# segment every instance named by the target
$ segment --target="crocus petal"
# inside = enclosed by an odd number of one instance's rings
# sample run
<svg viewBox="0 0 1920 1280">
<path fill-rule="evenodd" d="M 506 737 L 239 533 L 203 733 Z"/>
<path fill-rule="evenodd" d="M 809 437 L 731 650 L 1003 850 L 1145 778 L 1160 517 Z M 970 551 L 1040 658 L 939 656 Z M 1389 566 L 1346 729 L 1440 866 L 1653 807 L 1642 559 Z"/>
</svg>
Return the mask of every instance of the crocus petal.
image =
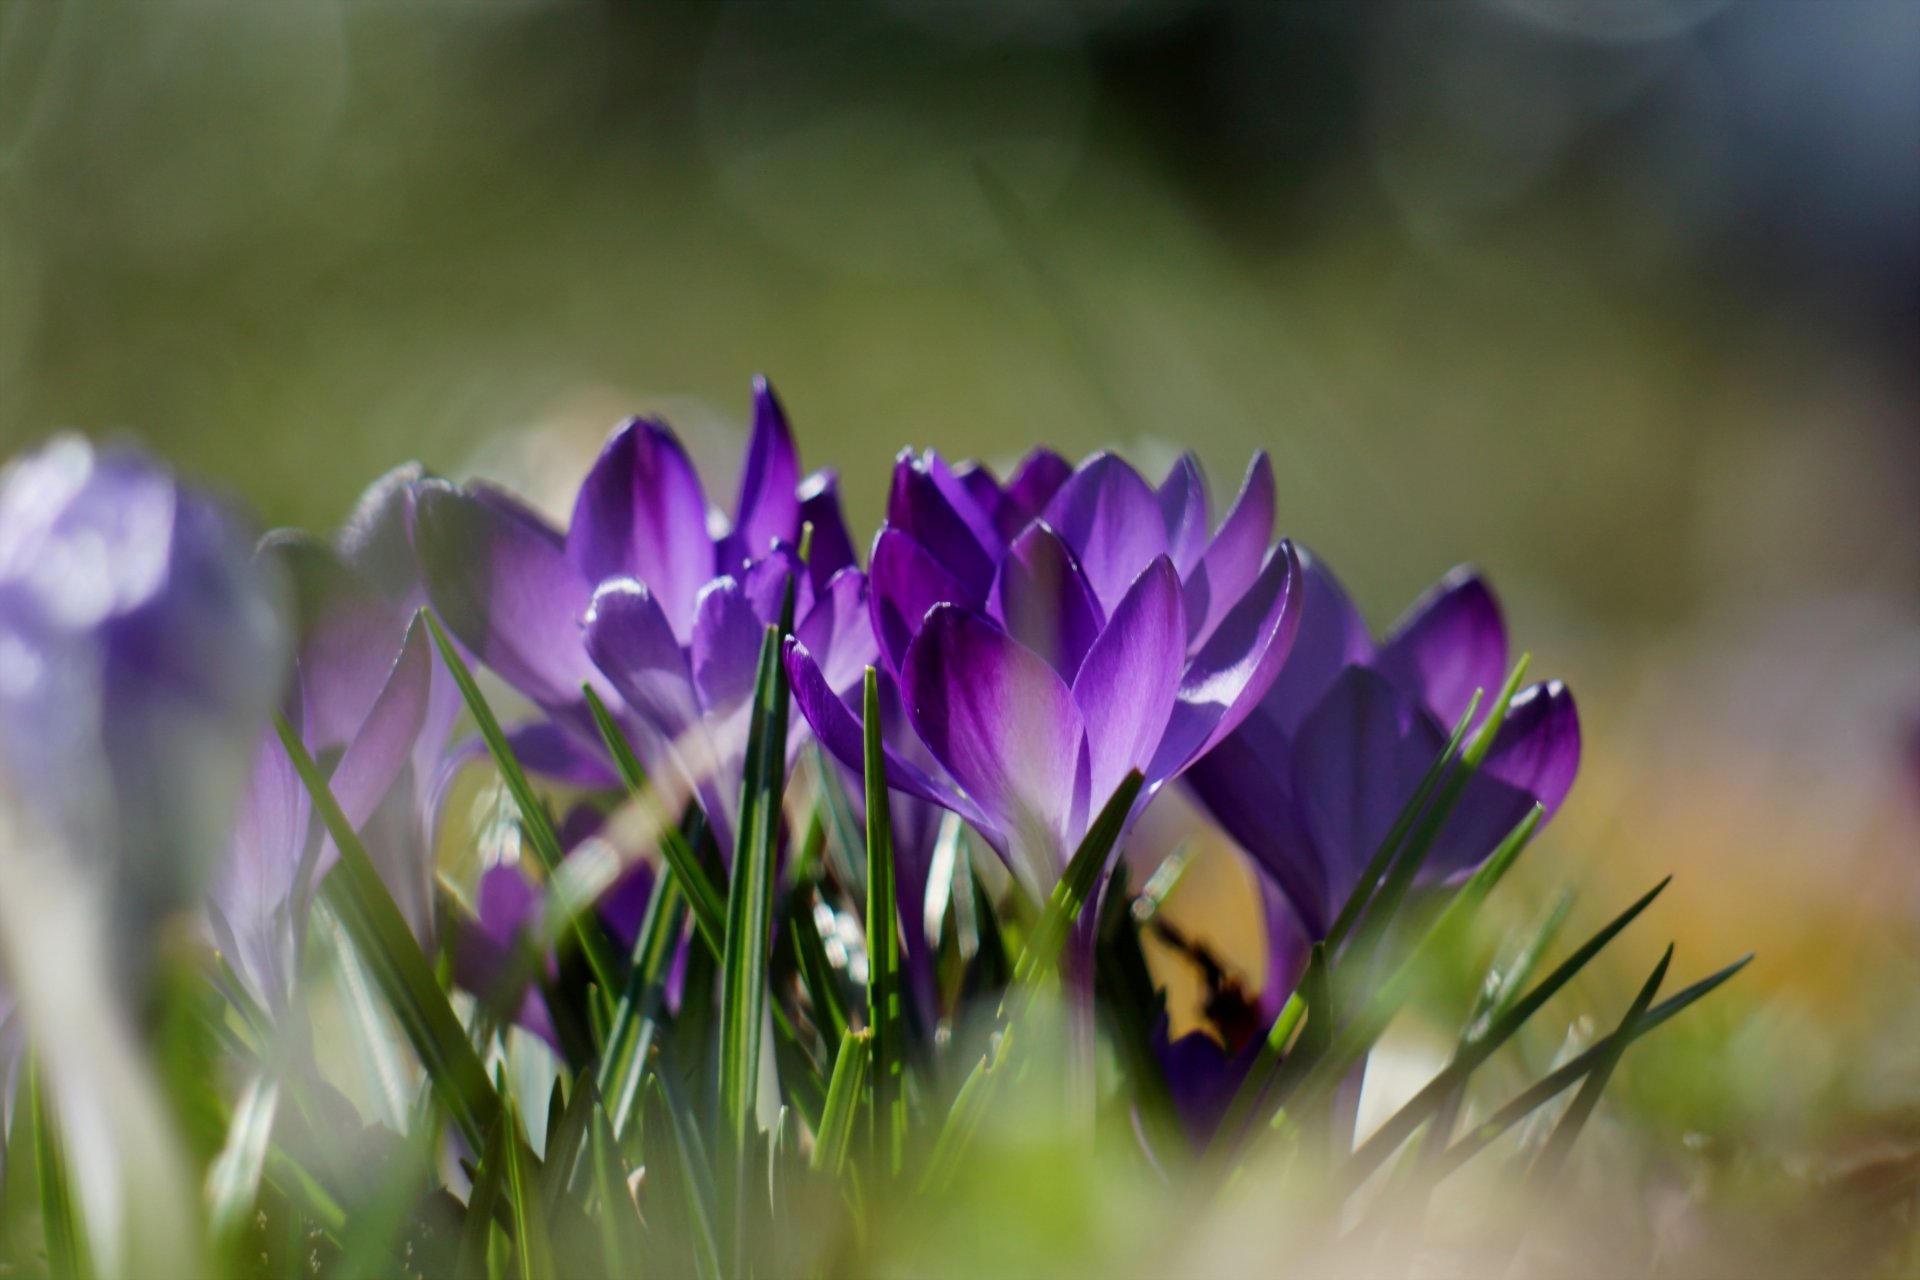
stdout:
<svg viewBox="0 0 1920 1280">
<path fill-rule="evenodd" d="M 969 602 L 982 600 L 990 588 L 1000 545 L 998 532 L 944 462 L 935 455 L 903 451 L 896 461 L 887 511 L 887 525 L 908 535 L 954 579 L 964 585 Z"/>
<path fill-rule="evenodd" d="M 796 493 L 800 475 L 797 453 L 784 410 L 765 377 L 755 377 L 753 391 L 753 423 L 736 505 L 735 530 L 745 545 L 748 557 L 764 556 L 775 540 L 792 541 L 799 535 L 800 503 Z"/>
<path fill-rule="evenodd" d="M 1186 624 L 1179 577 L 1171 559 L 1163 555 L 1152 562 L 1123 597 L 1079 668 L 1071 690 L 1086 729 L 1090 758 L 1090 804 L 1101 806 L 1130 769 L 1147 767 L 1168 725 L 1185 665 Z"/>
<path fill-rule="evenodd" d="M 290 988 L 293 930 L 289 910 L 310 827 L 310 801 L 277 734 L 269 731 L 260 740 L 223 862 L 209 895 L 210 917 L 216 925 L 217 940 L 256 994 L 277 1007 Z"/>
<path fill-rule="evenodd" d="M 765 625 L 775 625 L 781 621 L 789 585 L 794 589 L 794 618 L 805 617 L 814 606 L 813 580 L 803 567 L 793 546 L 783 543 L 772 548 L 768 555 L 750 565 L 736 576 L 757 618 Z"/>
<path fill-rule="evenodd" d="M 427 476 L 418 462 L 397 466 L 374 481 L 364 492 L 334 540 L 338 555 L 363 579 L 372 583 L 391 601 L 410 613 L 424 602 L 412 551 L 412 539 L 417 487 Z"/>
<path fill-rule="evenodd" d="M 820 656 L 822 674 L 831 688 L 844 693 L 860 684 L 865 668 L 878 662 L 879 653 L 868 613 L 865 576 L 856 568 L 847 568 L 836 574 L 795 629 L 795 637 L 812 653 Z"/>
<path fill-rule="evenodd" d="M 1003 488 L 1004 497 L 1001 513 L 1001 532 L 1003 537 L 1010 538 L 1041 514 L 1073 473 L 1071 465 L 1058 454 L 1048 449 L 1038 448 L 1029 453 L 1014 470 Z"/>
<path fill-rule="evenodd" d="M 988 513 L 1003 538 L 1007 535 L 998 518 L 1006 498 L 1003 489 L 990 468 L 978 462 L 966 462 L 953 468 L 955 477 L 980 511 Z"/>
<path fill-rule="evenodd" d="M 1491 699 L 1504 682 L 1508 660 L 1506 631 L 1499 606 L 1481 577 L 1463 568 L 1451 574 L 1414 604 L 1389 633 L 1374 665 L 1405 692 L 1421 701 L 1442 721 L 1450 726 L 1464 713 L 1477 689 Z M 1489 708 L 1483 700 L 1482 715 Z"/>
<path fill-rule="evenodd" d="M 1056 873 L 1084 820 L 1089 786 L 1084 726 L 1070 689 L 1044 660 L 972 612 L 951 604 L 935 607 L 909 650 L 900 682 L 908 716 L 926 747 L 1008 838 L 1016 853 L 1016 869 L 1035 879 L 1045 879 L 1040 862 Z"/>
<path fill-rule="evenodd" d="M 431 644 L 423 621 L 417 618 L 406 632 L 406 639 L 379 694 L 330 778 L 330 787 L 347 820 L 356 826 L 364 822 L 410 759 L 412 749 L 425 720 L 431 683 L 432 661 Z"/>
<path fill-rule="evenodd" d="M 1171 777 L 1214 746 L 1248 717 L 1273 685 L 1286 662 L 1300 624 L 1300 565 L 1291 543 L 1283 541 L 1274 548 L 1252 586 L 1222 620 L 1188 664 L 1171 723 L 1149 772 L 1150 782 Z"/>
<path fill-rule="evenodd" d="M 1301 549 L 1301 606 L 1299 628 L 1287 660 L 1261 705 L 1287 733 L 1296 729 L 1346 666 L 1370 662 L 1374 646 L 1362 617 L 1325 563 Z"/>
<path fill-rule="evenodd" d="M 1052 498 L 1044 517 L 1075 553 L 1100 604 L 1111 613 L 1145 567 L 1168 549 L 1165 528 L 1156 494 L 1130 465 L 1115 455 L 1102 452 L 1085 462 Z"/>
<path fill-rule="evenodd" d="M 1295 902 L 1311 926 L 1319 930 L 1339 907 L 1446 742 L 1446 734 L 1432 717 L 1393 684 L 1366 667 L 1351 667 L 1342 673 L 1318 708 L 1301 724 L 1292 758 L 1293 786 L 1304 830 L 1324 867 L 1328 896 L 1321 903 Z"/>
<path fill-rule="evenodd" d="M 1210 514 L 1206 481 L 1196 458 L 1190 451 L 1179 458 L 1157 492 L 1170 553 L 1183 581 L 1197 565 L 1209 542 Z"/>
<path fill-rule="evenodd" d="M 740 584 L 731 577 L 718 578 L 701 593 L 690 654 L 693 682 L 709 727 L 716 737 L 733 737 L 725 732 L 735 718 L 743 722 L 739 727 L 741 749 L 753 697 L 757 666 L 765 627 Z M 721 749 L 721 761 L 730 758 L 728 751 Z"/>
<path fill-rule="evenodd" d="M 1255 876 L 1262 907 L 1266 969 L 1260 995 L 1260 1010 L 1269 1022 L 1278 1015 L 1304 973 L 1313 939 L 1287 894 L 1266 877 Z"/>
<path fill-rule="evenodd" d="M 831 470 L 823 470 L 805 479 L 799 490 L 801 523 L 813 526 L 807 565 L 815 588 L 823 587 L 837 573 L 856 564 L 855 551 L 847 528 L 838 493 L 836 476 Z"/>
<path fill-rule="evenodd" d="M 1329 896 L 1326 868 L 1300 822 L 1299 807 L 1292 794 L 1291 744 L 1288 737 L 1264 711 L 1257 711 L 1237 729 L 1197 760 L 1184 775 L 1187 785 L 1217 823 L 1297 907 L 1314 936 L 1321 936 L 1330 921 L 1324 908 Z"/>
<path fill-rule="evenodd" d="M 910 643 L 918 633 L 928 612 L 939 603 L 957 603 L 976 606 L 985 600 L 985 593 L 977 594 L 943 569 L 937 560 L 911 536 L 898 528 L 884 527 L 877 536 L 869 561 L 869 605 L 873 628 L 890 671 L 899 671 Z"/>
<path fill-rule="evenodd" d="M 262 540 L 258 556 L 279 565 L 292 587 L 297 645 L 307 697 L 306 741 L 320 753 L 343 746 L 366 716 L 387 677 L 407 627 L 406 618 L 372 581 L 359 574 L 327 542 L 296 531 L 275 531 Z"/>
<path fill-rule="evenodd" d="M 429 598 L 451 634 L 521 693 L 549 709 L 577 704 L 581 684 L 593 677 L 593 666 L 581 641 L 580 623 L 590 600 L 590 588 L 567 558 L 561 537 L 509 497 L 477 486 L 467 491 L 434 480 L 420 486 L 414 540 Z"/>
<path fill-rule="evenodd" d="M 1105 622 L 1105 615 L 1071 550 L 1053 529 L 1037 520 L 1018 536 L 999 568 L 989 602 L 989 613 L 1014 637 L 1046 659 L 1063 678 L 1071 682 Z"/>
<path fill-rule="evenodd" d="M 634 418 L 623 424 L 610 439 L 580 488 L 566 540 L 566 552 L 586 582 L 597 583 L 612 577 L 631 576 L 647 583 L 677 636 L 684 640 L 690 634 L 698 592 L 714 575 L 716 566 L 705 495 L 694 467 L 670 429 L 657 421 Z"/>
<path fill-rule="evenodd" d="M 1187 606 L 1193 646 L 1203 644 L 1258 575 L 1272 534 L 1275 512 L 1275 489 L 1271 464 L 1264 451 L 1255 454 L 1237 497 L 1195 570 L 1187 578 Z"/>
<path fill-rule="evenodd" d="M 653 593 L 639 581 L 628 578 L 611 580 L 594 593 L 585 617 L 585 648 L 628 708 L 663 740 L 677 740 L 699 721 L 700 714 L 688 661 Z"/>
<path fill-rule="evenodd" d="M 860 717 L 851 704 L 860 694 L 855 691 L 839 694 L 829 684 L 813 655 L 796 639 L 788 639 L 786 650 L 788 672 L 795 701 L 822 746 L 859 780 L 864 778 L 864 733 Z M 892 740 L 882 740 L 888 786 L 953 812 L 991 837 L 991 825 L 981 810 L 952 786 L 907 759 Z"/>
<path fill-rule="evenodd" d="M 507 742 L 515 760 L 529 773 L 573 787 L 588 790 L 609 790 L 620 786 L 620 780 L 597 745 L 585 742 L 580 735 L 552 722 L 540 721 L 508 731 Z M 486 755 L 485 744 L 481 739 L 477 756 Z"/>
<path fill-rule="evenodd" d="M 1573 784 L 1581 756 L 1582 738 L 1576 703 L 1570 691 L 1559 680 L 1528 687 L 1516 695 L 1481 772 L 1496 778 L 1531 795 L 1544 806 L 1548 818 L 1556 812 Z"/>
</svg>

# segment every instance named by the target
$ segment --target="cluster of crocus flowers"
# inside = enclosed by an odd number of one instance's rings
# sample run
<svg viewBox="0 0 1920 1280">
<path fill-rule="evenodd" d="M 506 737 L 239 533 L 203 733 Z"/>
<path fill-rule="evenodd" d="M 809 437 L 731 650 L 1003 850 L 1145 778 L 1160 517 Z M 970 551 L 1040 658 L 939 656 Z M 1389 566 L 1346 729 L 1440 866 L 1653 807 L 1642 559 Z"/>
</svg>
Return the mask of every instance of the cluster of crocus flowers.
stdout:
<svg viewBox="0 0 1920 1280">
<path fill-rule="evenodd" d="M 1275 1008 L 1472 699 L 1500 688 L 1510 655 L 1498 607 L 1477 577 L 1451 576 L 1377 644 L 1325 566 L 1276 534 L 1275 477 L 1259 455 L 1218 521 L 1198 460 L 1183 456 L 1157 484 L 1109 452 L 1076 464 L 1040 449 L 1000 479 L 985 466 L 909 451 L 896 460 L 884 518 L 862 566 L 830 472 L 804 476 L 781 403 L 761 381 L 734 504 L 721 512 L 671 428 L 650 418 L 620 424 L 585 477 L 563 531 L 504 489 L 399 470 L 379 481 L 337 537 L 274 536 L 248 556 L 219 507 L 150 465 L 62 441 L 14 472 L 0 497 L 0 747 L 16 784 L 63 794 L 17 726 L 40 723 L 106 736 L 71 746 L 113 772 L 116 793 L 146 798 L 182 764 L 151 750 L 143 706 L 190 707 L 234 743 L 257 743 L 214 884 L 205 911 L 215 942 L 256 997 L 277 1007 L 296 986 L 307 910 L 336 853 L 265 714 L 276 704 L 367 843 L 404 918 L 422 940 L 437 932 L 433 853 L 448 778 L 485 750 L 453 733 L 461 700 L 418 612 L 429 610 L 467 659 L 513 689 L 533 713 L 506 736 L 525 769 L 590 798 L 566 826 L 591 832 L 622 791 L 603 707 L 655 786 L 699 810 L 722 870 L 732 853 L 763 644 L 776 627 L 794 706 L 786 759 L 816 740 L 858 810 L 868 746 L 865 689 L 871 672 L 898 852 L 904 954 L 922 1012 L 938 1017 L 923 916 L 939 814 L 953 814 L 1001 857 L 1025 895 L 1043 902 L 1103 806 L 1132 775 L 1140 785 L 1119 837 L 1165 786 L 1183 779 L 1256 867 L 1272 923 L 1265 1005 Z M 1571 696 L 1557 683 L 1526 688 L 1504 709 L 1506 723 L 1442 832 L 1425 874 L 1440 881 L 1476 866 L 1534 805 L 1556 809 L 1577 769 L 1580 731 Z M 537 875 L 505 863 L 484 869 L 451 939 L 457 977 L 482 996 L 507 972 L 538 908 Z M 636 848 L 600 910 L 613 935 L 630 944 L 657 880 L 652 851 Z M 537 1000 L 517 1015 L 551 1036 Z M 282 673 L 282 619 L 295 655 Z"/>
</svg>

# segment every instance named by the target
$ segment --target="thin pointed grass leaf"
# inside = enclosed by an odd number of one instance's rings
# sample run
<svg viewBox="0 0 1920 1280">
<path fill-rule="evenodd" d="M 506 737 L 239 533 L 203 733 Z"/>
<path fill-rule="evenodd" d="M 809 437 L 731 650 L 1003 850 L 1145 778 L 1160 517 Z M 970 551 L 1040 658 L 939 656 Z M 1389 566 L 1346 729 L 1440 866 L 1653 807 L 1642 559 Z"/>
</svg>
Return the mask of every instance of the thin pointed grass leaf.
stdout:
<svg viewBox="0 0 1920 1280">
<path fill-rule="evenodd" d="M 1210 1144 L 1210 1152 L 1236 1146 L 1242 1141 L 1254 1117 L 1268 1098 L 1274 1095 L 1284 1056 L 1309 1014 L 1309 992 L 1326 989 L 1326 944 L 1320 941 L 1310 949 L 1308 963 L 1299 984 L 1289 996 L 1256 1053 L 1255 1059 L 1234 1095 Z"/>
<path fill-rule="evenodd" d="M 1610 1052 L 1624 1049 L 1724 984 L 1753 960 L 1750 954 L 1684 989 L 1649 1009 L 1621 1040 L 1621 1031 L 1594 1045 L 1534 1083 L 1454 1143 L 1436 1163 L 1430 1176 L 1437 1180 L 1468 1162 L 1527 1116 L 1584 1077 Z"/>
<path fill-rule="evenodd" d="M 845 1165 L 866 1093 L 873 1037 L 868 1029 L 849 1030 L 842 1036 L 811 1160 L 812 1169 L 838 1177 Z"/>
<path fill-rule="evenodd" d="M 1450 898 L 1447 905 L 1394 971 L 1375 991 L 1333 1044 L 1325 1059 L 1315 1066 L 1314 1079 L 1323 1088 L 1329 1088 L 1368 1052 L 1396 1015 L 1459 944 L 1468 923 L 1531 840 L 1544 818 L 1544 808 L 1537 803 L 1488 858 Z"/>
<path fill-rule="evenodd" d="M 43 1238 L 51 1280 L 79 1280 L 91 1274 L 85 1241 L 70 1183 L 66 1155 L 53 1114 L 53 1104 L 42 1083 L 43 1072 L 37 1060 L 28 1059 L 27 1095 L 31 1112 L 34 1155 Z"/>
<path fill-rule="evenodd" d="M 659 837 L 660 848 L 673 877 L 680 881 L 701 935 L 719 956 L 725 935 L 727 897 L 724 885 L 716 885 L 712 874 L 701 864 L 681 831 L 663 823 Z M 645 772 L 624 733 L 591 685 L 582 684 L 582 690 L 597 727 L 630 794 L 637 797 L 647 794 L 649 784 Z"/>
<path fill-rule="evenodd" d="M 1663 879 L 1588 939 L 1584 944 L 1489 1025 L 1485 1033 L 1463 1044 L 1445 1067 L 1404 1106 L 1385 1121 L 1349 1159 L 1345 1175 L 1348 1186 L 1357 1186 L 1414 1132 L 1482 1064 L 1593 959 L 1664 891 L 1671 881 L 1670 876 Z"/>
<path fill-rule="evenodd" d="M 592 1072 L 583 1069 L 576 1078 L 571 1093 L 557 1117 L 550 1117 L 539 1175 L 540 1190 L 544 1209 L 550 1221 L 560 1207 L 574 1179 L 583 1151 L 592 1114 L 599 1102 Z"/>
<path fill-rule="evenodd" d="M 506 1102 L 505 1181 L 504 1190 L 513 1224 L 513 1240 L 519 1280 L 556 1280 L 557 1274 L 545 1210 L 532 1155 L 521 1135 L 517 1109 L 509 1094 Z"/>
<path fill-rule="evenodd" d="M 422 610 L 433 639 L 479 729 L 503 781 L 516 804 L 527 839 L 549 877 L 556 875 L 565 856 L 550 815 L 514 754 L 502 726 L 483 695 L 471 671 L 430 610 Z M 602 934 L 589 913 L 577 913 L 570 920 L 570 930 L 605 998 L 620 988 L 615 960 Z"/>
<path fill-rule="evenodd" d="M 1420 817 L 1440 780 L 1454 761 L 1473 722 L 1482 698 L 1477 689 L 1445 744 L 1425 773 L 1364 869 L 1331 926 L 1326 939 L 1330 949 L 1337 952 L 1358 920 L 1408 834 Z"/>
<path fill-rule="evenodd" d="M 1364 927 L 1349 949 L 1344 966 L 1349 972 L 1363 973 L 1386 935 L 1452 813 L 1492 747 L 1530 662 L 1530 655 L 1523 653 L 1510 673 L 1487 716 L 1460 754 L 1458 764 L 1444 777 L 1430 807 L 1422 813 L 1407 837 L 1407 842 L 1390 866 L 1362 920 Z"/>
<path fill-rule="evenodd" d="M 1540 1186 L 1550 1185 L 1558 1176 L 1578 1136 L 1590 1118 L 1632 1038 L 1633 1030 L 1645 1015 L 1664 981 L 1674 953 L 1674 946 L 1670 942 L 1660 960 L 1636 996 L 1615 1032 L 1607 1041 L 1608 1047 L 1594 1064 L 1566 1112 L 1562 1115 L 1531 1167 L 1529 1178 Z"/>
<path fill-rule="evenodd" d="M 799 849 L 791 860 L 786 875 L 786 882 L 789 887 L 801 885 L 819 877 L 822 872 L 827 839 L 823 805 L 817 801 L 812 808 Z"/>
<path fill-rule="evenodd" d="M 481 1147 L 501 1105 L 482 1065 L 425 957 L 365 849 L 296 732 L 283 715 L 276 714 L 275 723 L 284 746 L 338 850 L 338 861 L 322 890 L 387 1001 L 453 1120 L 471 1146 Z"/>
<path fill-rule="evenodd" d="M 615 1009 L 598 1068 L 596 1093 L 605 1101 L 614 1138 L 622 1136 L 636 1105 L 650 1050 L 666 1000 L 667 977 L 686 913 L 686 903 L 680 878 L 670 874 L 660 878 L 636 938 L 627 984 Z"/>
<path fill-rule="evenodd" d="M 497 1208 L 506 1174 L 507 1155 L 506 1114 L 504 1110 L 495 1119 L 486 1137 L 478 1163 L 474 1168 L 458 1252 L 460 1263 L 456 1273 L 464 1277 L 483 1277 L 489 1275 L 488 1261 Z"/>
<path fill-rule="evenodd" d="M 780 628 L 769 626 L 763 637 L 755 686 L 722 963 L 720 1078 L 722 1109 L 736 1154 L 745 1156 L 755 1127 L 763 1028 L 767 1019 L 767 965 L 784 772 L 787 691 L 779 658 Z"/>
<path fill-rule="evenodd" d="M 811 907 L 812 891 L 804 886 L 792 896 L 793 909 L 787 913 L 795 957 L 795 966 L 804 987 L 817 1027 L 830 1044 L 844 1035 L 849 1024 L 848 1014 L 818 927 L 813 918 Z"/>
<path fill-rule="evenodd" d="M 592 1175 L 592 1195 L 597 1207 L 590 1217 L 598 1230 L 605 1276 L 619 1276 L 632 1267 L 634 1258 L 644 1246 L 642 1226 L 609 1118 L 604 1108 L 596 1102 L 592 1110 L 587 1141 L 588 1166 Z"/>
<path fill-rule="evenodd" d="M 867 1026 L 872 1030 L 874 1136 L 880 1169 L 897 1176 L 904 1158 L 906 1122 L 902 958 L 896 908 L 896 886 L 890 801 L 886 782 L 877 671 L 869 665 L 864 674 L 864 762 L 867 860 L 866 927 L 869 962 Z"/>
<path fill-rule="evenodd" d="M 652 1075 L 643 1103 L 646 1114 L 644 1124 L 648 1169 L 659 1167 L 663 1178 L 673 1179 L 678 1197 L 685 1204 L 688 1220 L 683 1239 L 690 1252 L 695 1272 L 702 1280 L 722 1280 L 713 1177 L 691 1106 L 680 1092 L 670 1068 Z"/>
<path fill-rule="evenodd" d="M 208 1170 L 207 1185 L 209 1235 L 219 1256 L 233 1256 L 253 1213 L 265 1171 L 272 1130 L 280 1095 L 279 1084 L 265 1075 L 256 1075 L 247 1082 L 233 1111 L 224 1145 Z"/>
<path fill-rule="evenodd" d="M 1144 774 L 1135 768 L 1122 779 L 1089 828 L 1051 894 L 1014 968 L 1015 983 L 1027 985 L 1047 976 L 1057 967 L 1065 941 L 1094 893 L 1144 782 Z"/>
<path fill-rule="evenodd" d="M 333 909 L 323 900 L 317 904 L 314 932 L 324 939 L 335 971 L 336 985 L 356 1051 L 353 1058 L 360 1066 L 373 1095 L 377 1116 L 397 1132 L 405 1132 L 411 1092 L 406 1065 L 384 1005 L 377 1000 L 367 968 Z"/>
<path fill-rule="evenodd" d="M 1014 1027 L 1008 1026 L 997 1033 L 992 1046 L 976 1063 L 956 1095 L 932 1148 L 917 1189 L 922 1197 L 939 1194 L 947 1189 L 988 1110 L 999 1080 L 1006 1067 L 1014 1037 Z"/>
</svg>

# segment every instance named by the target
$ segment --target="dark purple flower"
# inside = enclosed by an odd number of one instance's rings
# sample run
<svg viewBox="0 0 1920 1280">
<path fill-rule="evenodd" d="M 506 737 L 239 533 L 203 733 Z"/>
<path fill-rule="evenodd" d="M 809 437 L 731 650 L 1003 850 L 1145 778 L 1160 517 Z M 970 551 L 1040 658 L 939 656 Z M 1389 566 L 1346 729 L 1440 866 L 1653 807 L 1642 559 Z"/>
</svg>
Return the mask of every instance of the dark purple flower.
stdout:
<svg viewBox="0 0 1920 1280">
<path fill-rule="evenodd" d="M 1458 570 L 1417 602 L 1378 645 L 1326 566 L 1303 554 L 1305 608 L 1293 655 L 1257 710 L 1188 774 L 1189 784 L 1218 821 L 1283 889 L 1315 938 L 1324 933 L 1478 689 L 1492 697 L 1504 681 L 1509 659 L 1505 627 L 1497 603 L 1478 575 Z M 1558 681 L 1532 685 L 1516 694 L 1489 756 L 1439 835 L 1423 873 L 1433 880 L 1461 874 L 1480 863 L 1537 802 L 1552 816 L 1571 786 L 1580 758 L 1580 728 L 1573 697 Z"/>
<path fill-rule="evenodd" d="M 423 939 L 432 925 L 432 812 L 442 755 L 461 702 L 416 616 L 424 598 L 415 575 L 408 533 L 418 466 L 395 470 L 372 485 L 341 532 L 329 541 L 290 531 L 268 535 L 257 554 L 263 564 L 279 566 L 293 587 L 297 679 L 285 702 L 308 750 L 331 771 L 330 788 L 372 855 L 403 914 Z M 313 817 L 310 802 L 275 731 L 263 731 L 221 872 L 210 895 L 209 920 L 216 940 L 257 994 L 276 1005 L 290 992 L 313 892 L 338 854 Z"/>
<path fill-rule="evenodd" d="M 286 644 L 281 618 L 282 582 L 273 568 L 253 561 L 251 533 L 227 507 L 130 450 L 97 450 L 78 437 L 62 437 L 11 465 L 0 478 L 0 768 L 17 798 L 33 806 L 76 855 L 96 861 L 111 892 L 119 925 L 136 926 L 194 901 L 212 868 L 245 773 L 248 748 L 283 684 Z"/>
<path fill-rule="evenodd" d="M 1030 892 L 1043 896 L 1117 783 L 1134 768 L 1147 775 L 1141 803 L 1234 728 L 1276 678 L 1296 628 L 1298 565 L 1288 543 L 1271 544 L 1273 481 L 1264 455 L 1256 459 L 1232 512 L 1212 531 L 1204 482 L 1192 458 L 1183 458 L 1157 490 L 1117 456 L 1098 454 L 1070 472 L 1052 453 L 1032 455 L 1004 486 L 979 467 L 954 470 L 936 454 L 902 454 L 869 568 L 870 611 L 888 702 L 898 699 L 902 734 L 888 715 L 889 785 L 961 815 L 996 846 Z M 863 758 L 857 699 L 835 681 L 803 634 L 788 650 L 796 697 L 822 743 L 856 769 Z"/>
<path fill-rule="evenodd" d="M 855 567 L 831 472 L 802 478 L 785 414 L 764 380 L 756 380 L 752 434 L 731 521 L 715 512 L 678 438 L 657 420 L 633 419 L 615 430 L 580 489 L 566 533 L 554 530 L 511 497 L 489 486 L 428 483 L 420 489 L 416 541 L 429 597 L 455 638 L 548 714 L 568 747 L 591 768 L 604 768 L 604 756 L 580 689 L 591 683 L 616 712 L 651 774 L 700 795 L 722 849 L 728 849 L 763 627 L 778 620 L 787 583 L 794 581 L 796 632 L 817 642 L 850 630 L 854 636 L 833 646 L 845 659 L 831 675 L 844 690 L 872 656 L 857 640 L 865 628 L 864 580 Z M 796 553 L 801 528 L 812 525 L 811 553 L 803 568 Z"/>
</svg>

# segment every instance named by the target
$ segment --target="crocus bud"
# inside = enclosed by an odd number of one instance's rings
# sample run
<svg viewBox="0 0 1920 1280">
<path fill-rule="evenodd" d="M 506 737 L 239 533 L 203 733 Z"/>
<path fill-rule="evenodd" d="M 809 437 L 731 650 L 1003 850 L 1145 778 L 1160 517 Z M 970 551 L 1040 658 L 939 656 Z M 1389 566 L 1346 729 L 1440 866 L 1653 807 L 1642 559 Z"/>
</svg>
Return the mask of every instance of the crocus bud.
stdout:
<svg viewBox="0 0 1920 1280">
<path fill-rule="evenodd" d="M 285 679 L 284 593 L 278 572 L 252 556 L 252 533 L 228 507 L 131 449 L 98 450 L 82 438 L 63 436 L 0 471 L 0 767 L 12 793 L 31 805 L 67 851 L 93 868 L 128 961 L 158 918 L 194 904 L 225 841 L 249 755 Z"/>
</svg>

